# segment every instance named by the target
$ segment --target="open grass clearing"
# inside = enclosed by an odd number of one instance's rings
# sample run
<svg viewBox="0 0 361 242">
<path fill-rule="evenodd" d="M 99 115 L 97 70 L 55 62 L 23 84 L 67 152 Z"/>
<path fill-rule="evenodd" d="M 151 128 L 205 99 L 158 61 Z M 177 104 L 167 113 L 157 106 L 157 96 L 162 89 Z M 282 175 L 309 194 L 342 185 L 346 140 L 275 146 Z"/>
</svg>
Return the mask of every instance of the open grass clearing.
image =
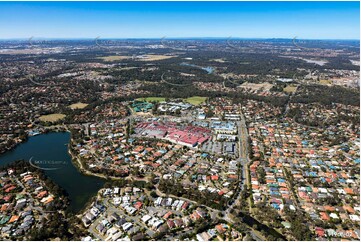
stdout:
<svg viewBox="0 0 361 242">
<path fill-rule="evenodd" d="M 184 100 L 185 101 L 193 105 L 199 105 L 204 102 L 206 101 L 207 97 L 195 96 L 191 97 L 190 97 Z"/>
<path fill-rule="evenodd" d="M 269 91 L 273 86 L 273 84 L 267 82 L 261 83 L 252 83 L 246 82 L 240 85 L 241 88 L 250 89 L 254 91 Z"/>
<path fill-rule="evenodd" d="M 156 61 L 168 59 L 173 58 L 178 56 L 172 55 L 159 55 L 147 54 L 149 55 L 131 56 L 120 56 L 115 55 L 111 56 L 97 57 L 102 60 L 108 62 L 116 61 L 120 61 L 124 60 L 133 59 L 137 61 Z"/>
<path fill-rule="evenodd" d="M 44 122 L 55 122 L 60 120 L 66 117 L 66 115 L 58 113 L 54 113 L 56 114 L 43 115 L 39 117 L 40 120 Z"/>
<path fill-rule="evenodd" d="M 332 84 L 332 81 L 330 80 L 320 80 L 319 83 L 323 85 L 328 85 Z"/>
<path fill-rule="evenodd" d="M 288 85 L 282 90 L 287 93 L 291 93 L 295 91 L 297 87 L 293 85 Z"/>
<path fill-rule="evenodd" d="M 86 107 L 87 106 L 89 105 L 85 103 L 77 102 L 79 103 L 75 103 L 68 106 L 72 109 L 82 109 Z"/>
<path fill-rule="evenodd" d="M 140 59 L 140 57 L 135 58 L 140 61 L 156 61 L 168 59 L 173 58 L 178 56 L 162 55 L 143 55 Z"/>
<path fill-rule="evenodd" d="M 146 97 L 144 98 L 138 98 L 135 100 L 139 101 L 154 102 L 152 101 L 157 102 L 161 102 L 165 101 L 165 98 L 163 97 Z"/>
<path fill-rule="evenodd" d="M 98 58 L 103 60 L 107 62 L 116 61 L 123 60 L 131 58 L 130 56 L 106 56 L 104 57 L 98 57 Z"/>
</svg>

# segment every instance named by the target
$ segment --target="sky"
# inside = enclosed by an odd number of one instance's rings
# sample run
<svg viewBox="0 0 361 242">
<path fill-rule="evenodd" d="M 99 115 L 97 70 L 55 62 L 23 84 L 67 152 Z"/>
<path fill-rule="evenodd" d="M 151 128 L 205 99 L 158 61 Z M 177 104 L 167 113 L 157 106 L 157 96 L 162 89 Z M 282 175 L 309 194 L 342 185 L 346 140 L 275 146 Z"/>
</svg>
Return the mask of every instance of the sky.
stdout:
<svg viewBox="0 0 361 242">
<path fill-rule="evenodd" d="M 354 2 L 0 2 L 0 39 L 20 38 L 90 38 L 161 38 L 165 36 L 169 38 L 188 37 L 221 37 L 260 38 L 292 38 L 296 36 L 301 39 L 360 39 L 360 2 Z"/>
</svg>

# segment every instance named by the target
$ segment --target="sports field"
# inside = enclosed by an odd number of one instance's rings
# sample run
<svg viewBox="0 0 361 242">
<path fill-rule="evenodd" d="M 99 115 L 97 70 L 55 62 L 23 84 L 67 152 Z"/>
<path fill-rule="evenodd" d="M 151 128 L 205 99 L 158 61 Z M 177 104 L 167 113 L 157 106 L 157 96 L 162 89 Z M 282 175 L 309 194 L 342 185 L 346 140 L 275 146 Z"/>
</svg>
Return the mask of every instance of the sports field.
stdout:
<svg viewBox="0 0 361 242">
<path fill-rule="evenodd" d="M 123 60 L 131 58 L 132 57 L 126 56 L 107 56 L 103 57 L 98 57 L 98 58 L 103 60 L 107 62 L 116 61 Z"/>
<path fill-rule="evenodd" d="M 184 100 L 185 101 L 193 105 L 198 105 L 204 102 L 206 102 L 204 101 L 208 98 L 207 97 L 195 96 L 191 97 L 190 97 Z"/>
<path fill-rule="evenodd" d="M 66 115 L 57 113 L 53 114 L 45 115 L 43 115 L 39 117 L 40 120 L 46 122 L 55 122 L 62 119 L 66 117 Z"/>
<path fill-rule="evenodd" d="M 165 101 L 165 98 L 163 97 L 147 97 L 143 98 L 139 98 L 135 100 L 142 101 L 151 102 L 155 101 L 156 102 L 160 102 Z"/>
</svg>

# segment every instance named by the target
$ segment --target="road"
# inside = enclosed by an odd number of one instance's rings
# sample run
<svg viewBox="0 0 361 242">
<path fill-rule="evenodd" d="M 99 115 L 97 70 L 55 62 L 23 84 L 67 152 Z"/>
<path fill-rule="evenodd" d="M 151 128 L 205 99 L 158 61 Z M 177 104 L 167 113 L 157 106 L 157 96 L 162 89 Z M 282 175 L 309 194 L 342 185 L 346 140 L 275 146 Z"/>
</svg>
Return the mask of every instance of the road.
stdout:
<svg viewBox="0 0 361 242">
<path fill-rule="evenodd" d="M 241 198 L 241 193 L 245 188 L 247 185 L 247 176 L 249 160 L 248 155 L 248 135 L 247 128 L 244 115 L 241 112 L 241 120 L 237 122 L 238 130 L 238 140 L 239 150 L 238 148 L 239 156 L 238 161 L 242 168 L 241 172 L 242 172 L 240 181 L 239 182 L 239 188 L 238 193 L 233 203 L 229 205 L 229 207 L 224 211 L 225 217 L 229 218 L 228 217 L 228 215 L 235 205 L 238 204 Z"/>
<path fill-rule="evenodd" d="M 43 221 L 44 218 L 46 213 L 53 213 L 57 211 L 47 211 L 43 209 L 43 208 L 39 206 L 35 206 L 35 201 L 31 195 L 29 193 L 29 196 L 27 196 L 30 201 L 29 204 L 29 206 L 32 211 L 35 210 L 39 212 L 39 218 L 36 220 L 41 221 Z M 19 178 L 14 177 L 14 179 L 18 184 L 24 191 L 27 191 L 27 187 L 26 189 L 22 182 L 17 179 Z M 38 227 L 42 226 L 43 225 L 39 223 L 37 226 Z"/>
<path fill-rule="evenodd" d="M 99 234 L 95 228 L 101 221 L 103 218 L 101 214 L 90 226 L 88 230 L 93 236 L 102 241 L 105 240 L 106 237 Z"/>
<path fill-rule="evenodd" d="M 297 85 L 295 89 L 290 96 L 286 105 L 285 112 L 284 110 L 283 117 L 285 117 L 289 111 L 289 106 L 291 102 L 292 99 L 296 93 L 298 89 L 299 85 Z"/>
<path fill-rule="evenodd" d="M 107 208 L 105 213 L 99 215 L 95 221 L 90 225 L 88 231 L 93 235 L 100 240 L 105 240 L 107 236 L 108 235 L 103 235 L 99 234 L 95 227 L 104 219 L 107 219 L 107 214 L 110 214 L 115 213 L 122 217 L 125 217 L 127 221 L 129 221 L 141 228 L 143 228 L 148 231 L 147 232 L 148 235 L 153 235 L 155 232 L 146 227 L 142 222 L 139 216 L 131 216 L 127 215 L 124 211 L 119 208 L 115 207 L 112 203 L 109 202 L 109 198 L 105 198 L 104 200 L 104 204 Z"/>
<path fill-rule="evenodd" d="M 186 198 L 180 197 L 178 197 L 174 195 L 170 194 L 166 194 L 160 191 L 157 187 L 159 185 L 156 185 L 156 193 L 158 196 L 165 197 L 169 197 L 186 201 L 190 203 L 196 204 L 200 206 L 202 206 L 206 208 L 210 211 L 210 214 L 212 219 L 217 217 L 219 212 L 221 212 L 220 210 L 214 209 L 205 205 L 201 204 L 200 204 L 197 202 Z M 233 222 L 232 220 L 231 222 Z"/>
<path fill-rule="evenodd" d="M 119 214 L 123 217 L 125 217 L 127 221 L 130 220 L 131 220 L 132 223 L 137 225 L 138 227 L 143 228 L 147 231 L 148 229 L 147 234 L 154 234 L 154 231 L 151 230 L 147 227 L 144 224 L 141 220 L 140 216 L 136 215 L 134 216 L 127 215 L 124 211 L 119 208 L 115 207 L 112 203 L 109 202 L 109 198 L 104 199 L 104 203 L 107 208 L 107 210 L 108 214 L 117 213 L 119 216 Z"/>
</svg>

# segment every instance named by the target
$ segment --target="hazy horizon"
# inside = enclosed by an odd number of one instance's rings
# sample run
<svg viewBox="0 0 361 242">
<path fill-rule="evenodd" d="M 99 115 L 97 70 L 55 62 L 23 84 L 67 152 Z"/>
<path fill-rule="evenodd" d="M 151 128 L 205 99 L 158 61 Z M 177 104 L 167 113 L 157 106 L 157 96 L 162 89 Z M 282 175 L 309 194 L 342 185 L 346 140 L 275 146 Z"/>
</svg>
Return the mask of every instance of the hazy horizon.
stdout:
<svg viewBox="0 0 361 242">
<path fill-rule="evenodd" d="M 0 39 L 24 39 L 31 38 L 74 39 L 95 38 L 99 36 L 103 39 L 144 39 L 161 38 L 165 36 L 169 39 L 186 38 L 230 38 L 260 39 L 285 38 L 311 39 L 360 40 L 360 2 L 354 2 L 0 2 L 0 24 L 1 28 Z"/>
<path fill-rule="evenodd" d="M 93 40 L 97 39 L 102 40 L 158 40 L 162 39 L 167 40 L 294 40 L 292 39 L 299 40 L 310 40 L 333 41 L 360 41 L 360 39 L 331 39 L 327 38 L 323 39 L 319 38 L 296 38 L 292 37 L 288 38 L 266 37 L 165 37 L 167 38 L 161 37 L 110 37 L 104 38 L 98 37 L 36 37 L 32 36 L 28 38 L 25 37 L 21 38 L 14 37 L 10 38 L 0 38 L 0 41 L 13 40 L 25 41 L 30 39 L 35 40 Z"/>
</svg>

